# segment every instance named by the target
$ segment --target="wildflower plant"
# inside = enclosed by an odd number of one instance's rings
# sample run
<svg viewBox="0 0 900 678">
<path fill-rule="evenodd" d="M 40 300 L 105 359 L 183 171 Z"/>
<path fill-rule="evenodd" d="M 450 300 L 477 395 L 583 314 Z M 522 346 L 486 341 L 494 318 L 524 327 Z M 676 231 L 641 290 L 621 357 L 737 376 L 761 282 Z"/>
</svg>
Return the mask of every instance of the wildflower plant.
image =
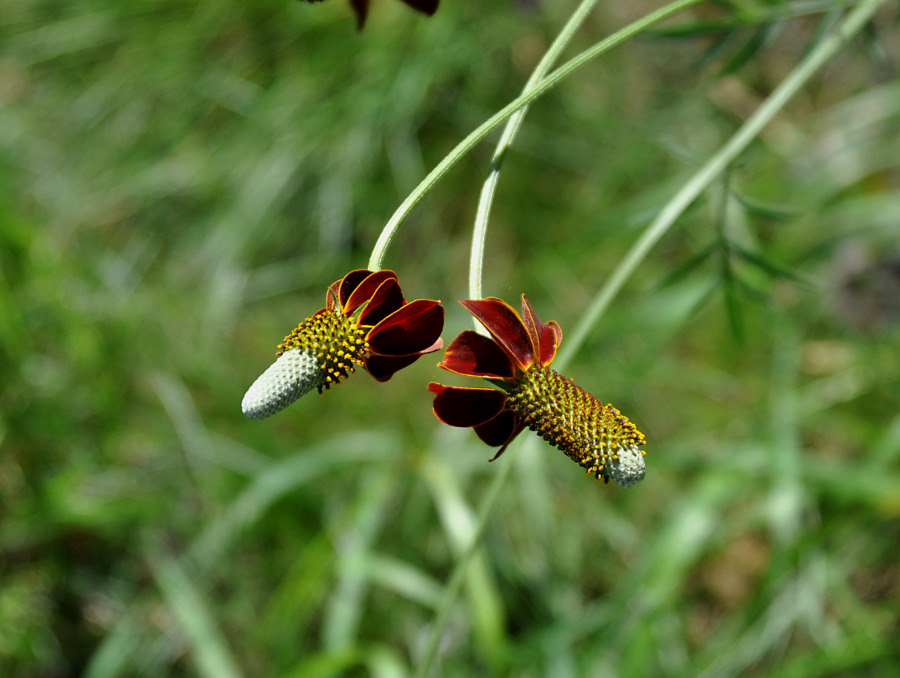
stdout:
<svg viewBox="0 0 900 678">
<path fill-rule="evenodd" d="M 645 476 L 644 435 L 611 404 L 605 404 L 549 367 L 556 355 L 562 339 L 562 330 L 556 322 L 542 323 L 526 297 L 522 294 L 522 316 L 500 298 L 491 297 L 481 300 L 462 300 L 462 304 L 490 332 L 490 339 L 470 330 L 463 331 L 448 347 L 440 367 L 457 374 L 485 379 L 499 388 L 453 387 L 431 382 L 428 387 L 434 395 L 433 412 L 444 423 L 459 427 L 472 427 L 483 442 L 500 448 L 491 461 L 499 457 L 526 426 L 563 452 L 597 479 L 608 483 L 612 480 L 622 487 L 631 487 Z"/>
<path fill-rule="evenodd" d="M 830 285 L 848 269 L 828 258 L 857 243 L 889 256 L 898 244 L 898 4 L 880 0 L 668 0 L 600 6 L 599 0 L 468 2 L 427 0 L 348 0 L 185 4 L 175 0 L 71 3 L 13 2 L 0 18 L 0 143 L 8 176 L 0 193 L 0 358 L 0 675 L 304 675 L 314 673 L 400 675 L 737 675 L 759 673 L 900 675 L 896 638 L 900 412 L 896 325 L 865 338 L 828 308 Z M 289 314 L 270 348 L 247 356 L 245 322 L 268 296 L 324 269 L 316 301 Z M 370 258 L 329 270 L 330 263 L 354 256 L 385 202 L 482 110 L 498 111 L 447 155 L 392 215 Z M 503 219 L 489 220 L 497 178 L 524 157 L 510 151 L 529 106 L 565 80 L 568 88 L 545 106 L 516 179 L 543 190 L 507 190 Z M 773 277 L 783 271 L 809 276 L 819 294 L 795 293 Z M 341 385 L 334 404 L 315 399 L 360 370 L 385 383 Z M 622 46 L 629 50 L 573 83 L 574 70 Z M 737 314 L 746 315 L 747 344 L 720 340 Z M 420 266 L 436 291 L 415 290 L 405 275 Z M 252 365 L 239 394 L 232 392 L 235 359 Z M 531 66 L 521 96 L 490 109 Z M 476 209 L 467 203 L 480 165 L 486 180 Z M 441 345 L 445 306 L 421 296 L 455 300 Z M 467 287 L 459 249 L 472 235 Z M 606 26 L 655 10 L 607 37 Z M 419 381 L 391 377 L 412 362 Z M 724 291 L 723 308 L 696 312 Z M 584 472 L 628 491 L 576 478 Z M 630 301 L 608 314 L 627 285 Z"/>
<path fill-rule="evenodd" d="M 408 302 L 404 299 L 396 273 L 389 270 L 371 271 L 363 269 L 351 271 L 329 287 L 326 294 L 326 306 L 299 324 L 277 347 L 276 361 L 249 387 L 242 401 L 242 411 L 248 418 L 261 419 L 280 411 L 314 388 L 321 394 L 348 377 L 359 366 L 379 381 L 387 381 L 399 370 L 411 364 L 423 355 L 439 350 L 442 346 L 441 332 L 443 327 L 444 311 L 439 301 L 420 299 Z"/>
<path fill-rule="evenodd" d="M 582 0 L 537 67 L 520 95 L 465 138 L 413 190 L 388 221 L 373 248 L 367 270 L 352 272 L 330 287 L 326 307 L 302 323 L 280 345 L 277 361 L 251 387 L 244 399 L 243 412 L 254 419 L 271 415 L 314 388 L 322 393 L 361 366 L 382 381 L 423 355 L 440 349 L 443 311 L 437 301 L 404 301 L 394 273 L 381 270 L 383 257 L 402 221 L 452 166 L 502 123 L 506 123 L 477 207 L 470 258 L 468 298 L 461 302 L 489 336 L 465 329 L 451 342 L 438 366 L 454 374 L 485 380 L 487 387 L 429 384 L 435 415 L 447 425 L 472 428 L 483 442 L 498 449 L 491 461 L 503 454 L 526 427 L 581 465 L 590 476 L 628 488 L 645 478 L 645 437 L 620 410 L 588 393 L 560 372 L 648 253 L 703 191 L 719 178 L 795 94 L 869 20 L 884 0 L 861 0 L 831 32 L 816 45 L 724 145 L 687 180 L 646 227 L 609 276 L 561 351 L 562 331 L 557 322 L 542 322 L 523 294 L 521 315 L 501 298 L 482 296 L 481 281 L 488 217 L 500 167 L 530 103 L 585 64 L 663 20 L 702 1 L 676 0 L 627 26 L 553 70 L 554 64 L 598 0 Z M 481 504 L 471 538 L 460 555 L 443 593 L 414 675 L 427 677 L 455 600 L 512 464 L 503 464 Z M 369 2 L 350 0 L 362 28 Z M 423 13 L 432 13 L 438 3 L 403 1 Z"/>
</svg>

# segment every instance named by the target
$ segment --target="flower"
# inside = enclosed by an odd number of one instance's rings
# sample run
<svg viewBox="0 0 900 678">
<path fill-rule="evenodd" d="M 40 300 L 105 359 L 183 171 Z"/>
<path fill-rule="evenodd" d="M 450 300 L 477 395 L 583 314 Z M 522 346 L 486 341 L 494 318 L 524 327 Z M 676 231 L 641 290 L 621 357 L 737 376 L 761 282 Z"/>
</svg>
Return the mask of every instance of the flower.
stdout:
<svg viewBox="0 0 900 678">
<path fill-rule="evenodd" d="M 401 0 L 407 5 L 427 15 L 431 16 L 436 12 L 440 0 Z M 350 0 L 350 4 L 353 10 L 357 14 L 358 28 L 361 30 L 364 26 L 367 17 L 369 5 L 369 0 Z M 305 0 L 308 2 L 319 2 L 322 0 Z"/>
<path fill-rule="evenodd" d="M 457 374 L 482 378 L 501 389 L 446 386 L 432 382 L 427 387 L 434 395 L 433 410 L 438 419 L 451 426 L 472 427 L 484 443 L 501 448 L 490 461 L 500 456 L 515 437 L 527 426 L 587 470 L 587 474 L 607 483 L 611 480 L 626 488 L 643 479 L 645 471 L 644 452 L 645 437 L 618 409 L 599 400 L 550 368 L 562 339 L 562 330 L 556 322 L 543 323 L 522 294 L 522 316 L 500 298 L 490 297 L 480 300 L 464 300 L 460 302 L 489 331 L 491 339 L 468 329 L 458 335 L 447 349 L 440 367 Z"/>
<path fill-rule="evenodd" d="M 356 367 L 362 367 L 378 381 L 387 381 L 398 371 L 416 361 L 420 356 L 439 350 L 443 345 L 440 335 L 443 328 L 444 310 L 439 301 L 420 299 L 408 302 L 404 299 L 395 271 L 353 270 L 330 286 L 326 294 L 326 306 L 298 325 L 278 347 L 276 360 L 249 388 L 242 401 L 242 411 L 248 418 L 261 419 L 280 411 L 315 387 L 320 394 L 353 373 Z"/>
</svg>

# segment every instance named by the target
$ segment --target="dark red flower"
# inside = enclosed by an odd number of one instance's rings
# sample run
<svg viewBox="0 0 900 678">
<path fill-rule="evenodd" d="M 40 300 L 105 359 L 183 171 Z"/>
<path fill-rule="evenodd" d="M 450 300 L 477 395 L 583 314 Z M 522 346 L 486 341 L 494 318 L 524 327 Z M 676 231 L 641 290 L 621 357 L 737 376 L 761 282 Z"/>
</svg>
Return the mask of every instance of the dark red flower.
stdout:
<svg viewBox="0 0 900 678">
<path fill-rule="evenodd" d="M 433 15 L 436 11 L 439 4 L 439 0 L 401 0 L 407 5 L 429 16 Z M 368 13 L 369 5 L 369 0 L 350 0 L 350 5 L 357 16 L 358 26 L 360 30 L 364 27 Z M 308 2 L 319 2 L 323 0 L 305 0 Z"/>
<path fill-rule="evenodd" d="M 472 427 L 481 440 L 500 449 L 490 461 L 500 456 L 515 437 L 527 426 L 586 469 L 587 473 L 608 483 L 610 479 L 627 488 L 643 478 L 645 469 L 643 446 L 646 439 L 629 420 L 610 404 L 605 404 L 550 368 L 562 339 L 562 330 L 556 322 L 542 323 L 523 294 L 521 316 L 508 304 L 495 296 L 480 300 L 462 300 L 462 304 L 490 333 L 491 339 L 468 329 L 458 335 L 447 349 L 440 367 L 457 374 L 483 378 L 498 388 L 453 387 L 430 382 L 428 389 L 435 394 L 433 408 L 438 419 L 452 426 Z"/>
<path fill-rule="evenodd" d="M 423 355 L 439 350 L 443 345 L 440 335 L 443 328 L 444 310 L 439 301 L 420 299 L 408 302 L 404 299 L 396 274 L 389 270 L 354 270 L 330 286 L 326 295 L 326 306 L 305 320 L 287 336 L 278 348 L 276 361 L 257 379 L 244 396 L 241 410 L 250 418 L 264 418 L 286 407 L 302 395 L 315 388 L 321 393 L 346 378 L 358 367 L 362 367 L 378 381 L 387 381 L 399 370 L 411 364 Z"/>
</svg>

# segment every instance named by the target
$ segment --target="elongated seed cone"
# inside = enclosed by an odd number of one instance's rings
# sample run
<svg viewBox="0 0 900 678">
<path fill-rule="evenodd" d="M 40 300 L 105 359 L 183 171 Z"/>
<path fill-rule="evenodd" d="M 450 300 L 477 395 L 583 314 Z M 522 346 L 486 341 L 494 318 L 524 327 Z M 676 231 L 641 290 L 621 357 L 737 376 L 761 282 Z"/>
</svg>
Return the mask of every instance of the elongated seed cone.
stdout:
<svg viewBox="0 0 900 678">
<path fill-rule="evenodd" d="M 325 378 L 316 355 L 313 351 L 294 348 L 283 352 L 267 370 L 255 380 L 242 399 L 242 410 L 244 415 L 253 419 L 263 419 L 283 409 L 308 392 L 316 388 L 321 388 Z"/>
<path fill-rule="evenodd" d="M 553 370 L 535 363 L 509 392 L 507 406 L 520 417 L 525 425 L 586 469 L 587 473 L 607 482 L 612 480 L 622 487 L 632 486 L 641 480 L 645 473 L 644 453 L 640 448 L 646 440 L 631 421 L 610 404 L 604 404 L 595 397 Z"/>
</svg>

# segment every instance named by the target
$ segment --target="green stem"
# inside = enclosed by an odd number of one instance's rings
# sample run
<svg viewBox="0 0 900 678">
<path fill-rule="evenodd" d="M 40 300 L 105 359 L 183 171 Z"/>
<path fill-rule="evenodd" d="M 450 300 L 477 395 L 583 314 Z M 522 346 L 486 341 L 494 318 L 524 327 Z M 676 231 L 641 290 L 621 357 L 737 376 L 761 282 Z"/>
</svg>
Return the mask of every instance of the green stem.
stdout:
<svg viewBox="0 0 900 678">
<path fill-rule="evenodd" d="M 536 84 L 534 88 L 518 97 L 491 117 L 459 143 L 422 181 L 399 206 L 382 231 L 372 251 L 368 266 L 369 270 L 379 270 L 382 266 L 384 255 L 400 223 L 423 197 L 442 177 L 460 159 L 491 132 L 520 109 L 527 106 L 582 66 L 651 26 L 703 0 L 677 0 L 668 5 L 630 24 L 572 59 Z"/>
<path fill-rule="evenodd" d="M 653 246 L 701 192 L 736 158 L 808 79 L 831 58 L 858 32 L 885 0 L 863 0 L 830 36 L 818 44 L 732 137 L 682 188 L 664 207 L 658 216 L 647 228 L 610 277 L 554 362 L 554 368 L 561 369 L 568 363 L 615 296 Z M 509 476 L 512 463 L 504 463 L 497 473 L 479 509 L 476 528 L 471 541 L 457 562 L 445 588 L 422 658 L 416 669 L 415 677 L 422 678 L 428 675 L 437 647 L 466 571 L 476 552 L 492 511 Z"/>
<path fill-rule="evenodd" d="M 469 299 L 482 299 L 482 283 L 483 257 L 490 212 L 502 162 L 508 149 L 517 135 L 528 109 L 526 105 L 515 112 L 508 120 L 493 156 L 488 177 L 483 185 L 477 209 L 471 247 L 469 271 Z M 532 73 L 523 90 L 523 95 L 533 90 L 546 75 L 599 0 L 583 0 L 565 25 Z M 475 320 L 476 331 L 483 331 L 482 326 Z"/>
<path fill-rule="evenodd" d="M 433 661 L 448 618 L 468 568 L 477 553 L 481 539 L 489 518 L 506 482 L 512 467 L 510 462 L 501 465 L 480 505 L 475 528 L 470 541 L 461 554 L 444 589 L 438 610 L 435 616 L 423 654 L 417 665 L 413 678 L 425 678 L 428 674 Z M 519 441 L 518 448 L 523 445 Z"/>
<path fill-rule="evenodd" d="M 885 0 L 863 0 L 847 16 L 831 35 L 819 42 L 747 120 L 722 148 L 699 169 L 667 203 L 626 254 L 598 294 L 572 334 L 568 336 L 555 362 L 565 364 L 575 354 L 614 298 L 649 252 L 687 208 L 739 155 L 809 79 L 861 29 Z"/>
</svg>

